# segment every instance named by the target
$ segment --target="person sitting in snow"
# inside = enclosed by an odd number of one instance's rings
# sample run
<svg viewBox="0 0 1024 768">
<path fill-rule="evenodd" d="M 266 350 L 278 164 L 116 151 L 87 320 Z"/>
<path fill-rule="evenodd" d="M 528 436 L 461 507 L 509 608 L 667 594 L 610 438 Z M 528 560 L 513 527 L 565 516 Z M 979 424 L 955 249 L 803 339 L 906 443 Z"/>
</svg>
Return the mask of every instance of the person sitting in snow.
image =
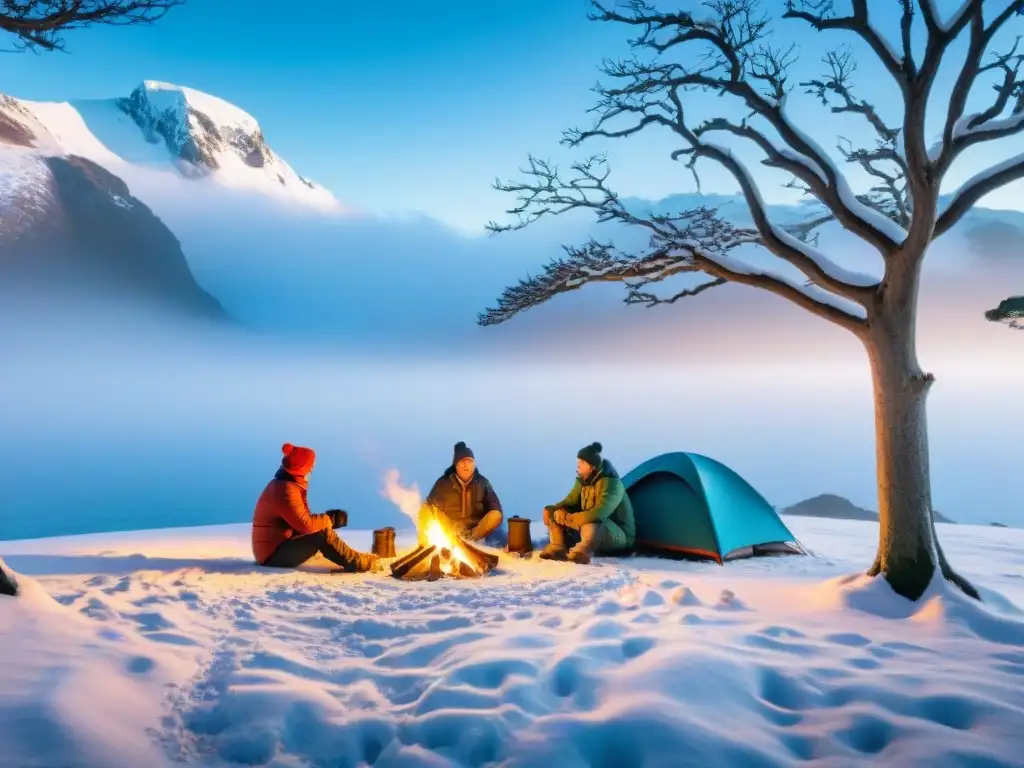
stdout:
<svg viewBox="0 0 1024 768">
<path fill-rule="evenodd" d="M 492 536 L 502 524 L 503 513 L 500 501 L 489 480 L 477 471 L 474 452 L 463 442 L 459 442 L 454 446 L 453 463 L 434 484 L 420 512 L 419 530 L 422 538 L 431 507 L 441 511 L 450 523 L 453 531 L 469 541 L 480 541 Z"/>
<path fill-rule="evenodd" d="M 285 443 L 282 448 L 283 458 L 279 470 L 263 491 L 255 507 L 252 530 L 252 551 L 258 564 L 271 567 L 294 568 L 306 562 L 318 553 L 347 572 L 363 572 L 378 569 L 379 557 L 369 553 L 360 553 L 349 547 L 333 529 L 347 525 L 347 513 L 341 510 L 331 510 L 321 514 L 312 514 L 307 503 L 308 477 L 315 465 L 315 453 L 312 449 Z"/>
<path fill-rule="evenodd" d="M 602 444 L 596 441 L 580 450 L 577 455 L 577 478 L 567 497 L 556 504 L 545 507 L 543 514 L 544 523 L 548 528 L 550 542 L 539 554 L 540 558 L 559 560 L 567 559 L 579 564 L 588 564 L 594 555 L 627 554 L 635 546 L 635 525 L 632 505 L 618 474 L 610 462 L 601 456 Z"/>
</svg>

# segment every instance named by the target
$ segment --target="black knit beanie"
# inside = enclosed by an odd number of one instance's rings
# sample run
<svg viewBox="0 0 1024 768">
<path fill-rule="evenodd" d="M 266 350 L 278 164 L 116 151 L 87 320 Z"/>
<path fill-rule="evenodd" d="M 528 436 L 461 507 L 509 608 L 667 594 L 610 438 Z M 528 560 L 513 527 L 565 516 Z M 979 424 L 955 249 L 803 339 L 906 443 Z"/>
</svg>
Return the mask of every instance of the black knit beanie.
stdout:
<svg viewBox="0 0 1024 768">
<path fill-rule="evenodd" d="M 465 442 L 460 441 L 454 445 L 454 452 L 453 465 L 457 464 L 460 460 L 467 458 L 475 458 L 472 450 L 467 446 Z"/>
<path fill-rule="evenodd" d="M 602 444 L 599 442 L 595 442 L 583 448 L 578 452 L 577 457 L 596 468 L 600 467 L 602 463 L 601 450 L 602 452 Z"/>
</svg>

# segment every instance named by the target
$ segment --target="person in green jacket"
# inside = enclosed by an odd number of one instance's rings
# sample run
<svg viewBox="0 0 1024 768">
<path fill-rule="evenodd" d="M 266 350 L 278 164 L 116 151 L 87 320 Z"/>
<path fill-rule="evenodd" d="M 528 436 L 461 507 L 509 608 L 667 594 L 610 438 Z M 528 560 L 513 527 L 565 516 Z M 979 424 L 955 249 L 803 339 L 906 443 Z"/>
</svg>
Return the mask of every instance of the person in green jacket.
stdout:
<svg viewBox="0 0 1024 768">
<path fill-rule="evenodd" d="M 588 564 L 594 555 L 628 554 L 635 546 L 635 525 L 632 505 L 618 474 L 610 462 L 601 456 L 602 446 L 598 441 L 580 450 L 577 455 L 577 478 L 567 497 L 556 504 L 545 507 L 543 517 L 549 533 L 549 543 L 539 554 L 542 559 L 567 560 L 580 564 Z"/>
</svg>

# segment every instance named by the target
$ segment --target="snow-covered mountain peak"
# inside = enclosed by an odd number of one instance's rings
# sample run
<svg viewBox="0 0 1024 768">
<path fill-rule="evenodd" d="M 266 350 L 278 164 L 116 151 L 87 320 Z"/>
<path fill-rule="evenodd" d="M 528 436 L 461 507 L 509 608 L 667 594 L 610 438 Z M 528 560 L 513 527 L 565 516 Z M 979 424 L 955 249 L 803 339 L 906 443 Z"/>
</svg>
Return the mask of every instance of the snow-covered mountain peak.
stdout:
<svg viewBox="0 0 1024 768">
<path fill-rule="evenodd" d="M 260 129 L 256 119 L 236 106 L 218 97 L 189 88 L 159 81 L 146 80 L 132 93 L 143 95 L 153 110 L 163 113 L 172 111 L 184 122 L 191 117 L 190 113 L 195 112 L 207 117 L 217 126 L 224 129 L 243 131 L 250 134 L 258 133 Z"/>
<path fill-rule="evenodd" d="M 212 177 L 231 186 L 275 188 L 309 198 L 318 198 L 321 205 L 338 205 L 329 191 L 298 174 L 270 148 L 256 119 L 243 110 L 218 97 L 190 88 L 147 79 L 127 97 L 116 100 L 117 107 L 141 130 L 147 143 L 165 145 L 178 170 L 187 177 Z"/>
</svg>

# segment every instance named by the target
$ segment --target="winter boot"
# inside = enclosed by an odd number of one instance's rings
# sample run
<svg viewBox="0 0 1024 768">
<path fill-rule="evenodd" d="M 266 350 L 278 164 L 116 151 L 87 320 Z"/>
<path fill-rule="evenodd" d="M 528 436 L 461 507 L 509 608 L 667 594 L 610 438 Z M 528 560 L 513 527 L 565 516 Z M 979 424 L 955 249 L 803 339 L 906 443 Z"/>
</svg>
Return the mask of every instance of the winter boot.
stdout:
<svg viewBox="0 0 1024 768">
<path fill-rule="evenodd" d="M 562 546 L 552 544 L 548 544 L 540 551 L 538 557 L 541 559 L 563 561 L 567 558 L 567 550 Z"/>
<path fill-rule="evenodd" d="M 581 565 L 588 565 L 591 561 L 591 554 L 581 545 L 577 545 L 570 550 L 567 555 L 567 559 L 572 562 Z"/>
<path fill-rule="evenodd" d="M 604 526 L 603 522 L 584 524 L 580 531 L 581 541 L 571 549 L 567 556 L 569 560 L 577 564 L 586 565 L 590 563 L 604 535 Z"/>
</svg>

